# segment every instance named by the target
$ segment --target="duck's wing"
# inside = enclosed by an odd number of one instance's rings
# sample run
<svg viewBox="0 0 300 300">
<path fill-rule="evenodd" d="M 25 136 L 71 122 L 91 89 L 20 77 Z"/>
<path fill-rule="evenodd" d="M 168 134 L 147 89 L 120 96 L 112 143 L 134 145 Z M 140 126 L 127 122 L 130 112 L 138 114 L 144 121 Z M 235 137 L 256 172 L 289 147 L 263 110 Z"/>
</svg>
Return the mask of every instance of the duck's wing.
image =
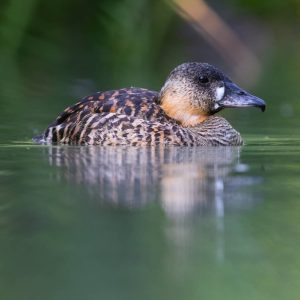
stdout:
<svg viewBox="0 0 300 300">
<path fill-rule="evenodd" d="M 151 121 L 168 122 L 172 121 L 156 103 L 158 93 L 150 90 L 139 88 L 124 88 L 124 89 L 102 92 L 87 96 L 82 99 L 76 104 L 65 109 L 50 126 L 56 126 L 66 122 L 70 122 L 79 121 L 82 117 L 88 113 L 117 113 L 126 115 Z"/>
<path fill-rule="evenodd" d="M 80 133 L 84 125 L 83 121 L 87 119 L 87 116 L 114 113 L 118 115 L 123 115 L 131 117 L 133 119 L 142 119 L 146 121 L 158 122 L 163 124 L 167 123 L 176 124 L 176 121 L 168 117 L 156 102 L 159 93 L 150 90 L 139 88 L 127 88 L 118 90 L 102 92 L 87 96 L 74 105 L 67 108 L 59 115 L 55 121 L 48 126 L 43 135 L 34 138 L 34 141 L 39 143 L 60 142 L 63 137 L 70 137 L 71 132 L 72 139 L 76 139 L 77 130 Z"/>
<path fill-rule="evenodd" d="M 174 125 L 167 123 L 154 122 L 132 117 L 124 114 L 114 113 L 89 113 L 81 117 L 81 121 L 70 123 L 66 122 L 55 126 L 49 127 L 45 133 L 44 138 L 44 142 L 49 143 L 57 143 L 83 145 L 131 145 L 135 146 L 163 144 L 182 145 L 186 144 L 184 129 L 177 125 Z"/>
</svg>

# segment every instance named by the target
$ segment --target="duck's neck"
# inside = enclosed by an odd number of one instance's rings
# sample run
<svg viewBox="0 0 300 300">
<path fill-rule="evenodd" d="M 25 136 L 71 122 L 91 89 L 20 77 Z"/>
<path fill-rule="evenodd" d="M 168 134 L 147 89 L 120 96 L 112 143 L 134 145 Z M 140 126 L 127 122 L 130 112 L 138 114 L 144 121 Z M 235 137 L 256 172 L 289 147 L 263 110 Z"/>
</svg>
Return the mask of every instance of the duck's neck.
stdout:
<svg viewBox="0 0 300 300">
<path fill-rule="evenodd" d="M 243 145 L 243 141 L 240 135 L 224 118 L 217 116 L 209 116 L 206 120 L 193 127 L 184 128 L 182 129 L 183 135 L 189 139 L 194 139 L 194 144 L 201 146 L 217 146 L 221 145 L 228 146 L 238 146 Z"/>
<path fill-rule="evenodd" d="M 184 95 L 178 95 L 177 93 L 170 91 L 159 94 L 161 95 L 159 101 L 161 107 L 164 111 L 169 117 L 178 121 L 182 126 L 186 127 L 190 127 L 195 126 L 205 121 L 209 116 L 202 111 L 199 107 L 195 107 L 190 103 L 189 99 L 185 99 Z"/>
</svg>

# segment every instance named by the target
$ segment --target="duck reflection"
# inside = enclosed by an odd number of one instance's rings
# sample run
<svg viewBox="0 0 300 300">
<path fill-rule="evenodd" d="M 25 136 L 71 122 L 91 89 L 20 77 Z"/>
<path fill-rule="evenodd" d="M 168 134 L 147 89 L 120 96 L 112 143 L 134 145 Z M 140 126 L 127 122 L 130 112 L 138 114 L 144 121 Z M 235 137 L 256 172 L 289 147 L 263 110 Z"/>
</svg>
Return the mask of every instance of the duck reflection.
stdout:
<svg viewBox="0 0 300 300">
<path fill-rule="evenodd" d="M 210 147 L 206 148 L 168 147 L 149 147 L 145 148 L 123 147 L 99 147 L 95 146 L 79 147 L 64 146 L 62 147 L 48 147 L 50 164 L 59 167 L 58 172 L 69 182 L 83 185 L 95 199 L 131 208 L 142 207 L 151 201 L 159 201 L 165 212 L 171 218 L 179 218 L 209 211 L 218 216 L 223 216 L 225 211 L 244 208 L 259 200 L 250 192 L 242 188 L 259 182 L 259 178 L 252 177 L 247 175 L 247 166 L 239 163 L 240 147 Z"/>
</svg>

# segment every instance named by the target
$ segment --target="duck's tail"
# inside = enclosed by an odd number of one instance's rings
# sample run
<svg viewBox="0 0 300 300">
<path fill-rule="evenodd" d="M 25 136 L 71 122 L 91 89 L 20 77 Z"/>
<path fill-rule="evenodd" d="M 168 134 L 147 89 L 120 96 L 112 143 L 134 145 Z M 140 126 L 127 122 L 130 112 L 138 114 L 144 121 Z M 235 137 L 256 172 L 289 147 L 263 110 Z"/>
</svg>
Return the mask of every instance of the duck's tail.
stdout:
<svg viewBox="0 0 300 300">
<path fill-rule="evenodd" d="M 45 137 L 42 133 L 42 135 L 39 135 L 32 138 L 32 140 L 34 143 L 41 144 L 45 144 L 46 142 Z"/>
</svg>

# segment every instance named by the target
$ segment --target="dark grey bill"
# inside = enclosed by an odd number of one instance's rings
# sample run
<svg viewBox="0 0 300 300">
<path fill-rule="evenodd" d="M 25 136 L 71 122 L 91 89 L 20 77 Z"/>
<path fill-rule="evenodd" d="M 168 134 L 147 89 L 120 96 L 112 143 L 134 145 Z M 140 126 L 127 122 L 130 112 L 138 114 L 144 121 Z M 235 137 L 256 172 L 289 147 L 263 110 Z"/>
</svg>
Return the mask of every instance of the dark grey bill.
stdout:
<svg viewBox="0 0 300 300">
<path fill-rule="evenodd" d="M 231 82 L 226 82 L 225 85 L 225 94 L 223 98 L 215 104 L 217 104 L 215 109 L 220 110 L 224 108 L 255 107 L 259 108 L 263 111 L 265 111 L 266 106 L 265 102 L 261 99 L 243 90 L 233 83 Z"/>
</svg>

